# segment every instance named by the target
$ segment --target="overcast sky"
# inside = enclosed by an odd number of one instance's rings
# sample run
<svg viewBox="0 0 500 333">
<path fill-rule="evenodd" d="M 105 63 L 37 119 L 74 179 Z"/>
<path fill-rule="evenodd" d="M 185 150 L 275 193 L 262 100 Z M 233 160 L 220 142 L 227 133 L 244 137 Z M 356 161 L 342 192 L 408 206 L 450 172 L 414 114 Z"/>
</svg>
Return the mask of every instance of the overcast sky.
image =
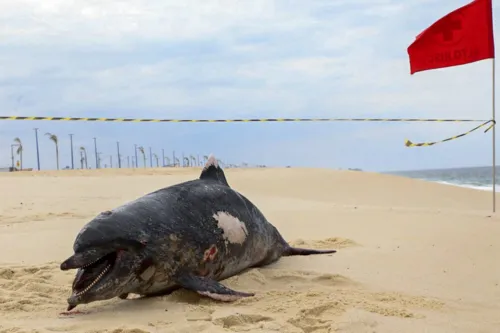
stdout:
<svg viewBox="0 0 500 333">
<path fill-rule="evenodd" d="M 491 119 L 491 59 L 453 68 L 410 74 L 407 48 L 416 35 L 442 16 L 469 2 L 464 0 L 185 0 L 106 0 L 18 0 L 0 2 L 0 115 L 42 116 L 174 118 L 337 117 L 415 117 Z M 98 147 L 106 163 L 110 154 L 116 154 L 116 142 L 120 141 L 123 155 L 133 155 L 134 143 L 151 149 L 160 156 L 163 148 L 167 153 L 203 155 L 211 152 L 226 162 L 338 168 L 359 168 L 375 171 L 485 165 L 491 164 L 491 132 L 478 131 L 463 138 L 432 147 L 406 148 L 403 141 L 407 138 L 415 142 L 441 140 L 468 130 L 476 124 L 374 123 L 227 123 L 220 124 L 32 122 L 27 121 L 2 121 L 0 125 L 0 166 L 10 166 L 10 146 L 16 136 L 24 142 L 24 167 L 36 167 L 34 127 L 38 126 L 42 169 L 55 168 L 55 150 L 45 133 L 50 132 L 59 136 L 61 167 L 71 165 L 68 133 L 74 133 L 75 163 L 79 167 L 78 147 L 85 146 L 89 153 L 90 166 L 95 166 L 92 137 L 97 137 Z M 494 7 L 494 21 L 500 12 Z"/>
</svg>

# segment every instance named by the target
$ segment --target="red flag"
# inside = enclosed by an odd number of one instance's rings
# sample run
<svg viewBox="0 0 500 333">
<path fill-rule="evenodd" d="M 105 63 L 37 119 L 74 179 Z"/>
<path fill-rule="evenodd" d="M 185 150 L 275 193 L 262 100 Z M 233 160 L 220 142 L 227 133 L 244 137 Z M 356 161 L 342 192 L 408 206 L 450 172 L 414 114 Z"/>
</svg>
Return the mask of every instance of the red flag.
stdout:
<svg viewBox="0 0 500 333">
<path fill-rule="evenodd" d="M 475 0 L 470 3 L 451 12 L 437 21 L 417 36 L 415 41 L 408 48 L 411 74 L 421 71 L 454 66 L 462 65 L 490 58 L 494 58 L 494 43 L 492 13 L 492 0 Z"/>
</svg>

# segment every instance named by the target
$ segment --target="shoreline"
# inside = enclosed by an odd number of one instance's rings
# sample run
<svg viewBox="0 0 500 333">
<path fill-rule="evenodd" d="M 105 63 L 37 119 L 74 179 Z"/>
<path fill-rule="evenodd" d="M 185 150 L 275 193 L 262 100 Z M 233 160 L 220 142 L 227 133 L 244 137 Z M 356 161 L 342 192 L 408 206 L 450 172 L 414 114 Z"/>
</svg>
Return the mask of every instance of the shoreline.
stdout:
<svg viewBox="0 0 500 333">
<path fill-rule="evenodd" d="M 50 170 L 35 170 L 19 172 L 0 172 L 0 177 L 5 176 L 31 177 L 36 176 L 89 176 L 96 175 L 96 169 L 100 176 L 109 175 L 125 175 L 129 176 L 140 175 L 155 175 L 162 174 L 164 175 L 187 174 L 203 168 L 198 166 L 196 167 L 176 167 L 118 168 L 86 169 L 72 169 Z M 445 185 L 482 191 L 487 191 L 492 192 L 492 184 L 483 184 L 479 185 L 456 182 L 445 180 L 430 179 L 423 177 L 410 176 L 405 174 L 370 171 L 342 169 L 314 168 L 293 168 L 273 167 L 259 168 L 248 167 L 246 168 L 227 168 L 223 169 L 237 172 L 240 170 L 270 170 L 283 169 L 306 170 L 325 170 L 337 172 L 358 172 L 370 174 L 390 175 L 391 176 L 400 177 Z M 496 186 L 496 192 L 500 192 L 500 181 Z M 439 170 L 448 170 L 446 169 L 436 169 Z"/>
</svg>

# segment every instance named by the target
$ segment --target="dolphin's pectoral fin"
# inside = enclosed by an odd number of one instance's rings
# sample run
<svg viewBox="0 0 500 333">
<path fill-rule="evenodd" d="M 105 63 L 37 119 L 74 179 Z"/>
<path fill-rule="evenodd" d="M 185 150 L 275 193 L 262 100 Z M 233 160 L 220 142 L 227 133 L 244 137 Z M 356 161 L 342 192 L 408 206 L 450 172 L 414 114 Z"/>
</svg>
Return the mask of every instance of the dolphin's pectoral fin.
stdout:
<svg viewBox="0 0 500 333">
<path fill-rule="evenodd" d="M 195 291 L 201 295 L 206 296 L 219 301 L 223 301 L 227 302 L 234 301 L 241 298 L 246 297 L 254 296 L 254 293 L 248 293 L 236 291 L 228 288 L 216 281 L 212 279 L 207 277 L 197 276 L 193 274 L 181 274 L 176 279 L 176 283 L 187 289 Z"/>
</svg>

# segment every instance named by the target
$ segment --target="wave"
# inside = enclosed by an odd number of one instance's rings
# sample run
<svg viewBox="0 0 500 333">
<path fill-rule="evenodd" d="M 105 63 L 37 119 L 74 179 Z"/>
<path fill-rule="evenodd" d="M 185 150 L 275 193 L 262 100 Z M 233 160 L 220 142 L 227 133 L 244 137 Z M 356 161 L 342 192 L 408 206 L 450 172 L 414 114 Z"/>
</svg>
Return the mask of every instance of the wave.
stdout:
<svg viewBox="0 0 500 333">
<path fill-rule="evenodd" d="M 446 185 L 455 186 L 473 189 L 485 191 L 492 191 L 492 184 L 476 185 L 467 184 L 461 183 L 456 183 L 445 181 L 434 181 L 434 182 Z M 500 185 L 496 185 L 495 188 L 495 192 L 500 192 Z"/>
</svg>

